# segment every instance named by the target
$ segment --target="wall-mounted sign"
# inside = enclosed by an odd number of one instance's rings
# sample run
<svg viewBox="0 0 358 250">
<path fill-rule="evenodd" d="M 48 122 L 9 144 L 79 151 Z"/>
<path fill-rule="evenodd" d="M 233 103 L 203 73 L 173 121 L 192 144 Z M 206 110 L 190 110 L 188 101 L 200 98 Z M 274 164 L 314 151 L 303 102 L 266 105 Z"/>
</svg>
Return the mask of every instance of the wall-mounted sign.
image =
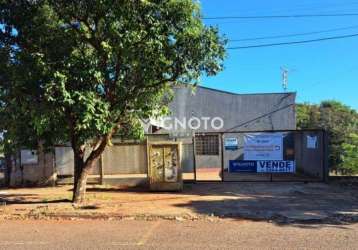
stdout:
<svg viewBox="0 0 358 250">
<path fill-rule="evenodd" d="M 231 138 L 225 138 L 224 141 L 224 146 L 225 150 L 237 150 L 238 148 L 238 139 L 233 137 Z"/>
<path fill-rule="evenodd" d="M 317 136 L 311 136 L 307 135 L 306 140 L 307 138 L 307 148 L 310 149 L 316 149 L 317 147 Z"/>
<path fill-rule="evenodd" d="M 271 161 L 257 161 L 257 172 L 260 173 L 295 173 L 296 168 L 295 167 L 295 162 L 293 161 L 273 161 L 269 160 Z"/>
<path fill-rule="evenodd" d="M 20 154 L 21 156 L 21 164 L 25 165 L 36 164 L 38 163 L 38 158 L 37 151 L 35 150 L 21 150 Z"/>
<path fill-rule="evenodd" d="M 294 161 L 269 160 L 267 161 L 252 161 L 242 160 L 244 161 L 238 160 L 230 160 L 229 163 L 229 172 L 232 173 L 240 173 L 244 172 L 249 173 L 295 173 L 296 169 Z"/>
<path fill-rule="evenodd" d="M 247 161 L 233 160 L 229 160 L 229 171 L 230 173 L 241 172 L 247 172 L 256 173 L 257 171 L 257 162 L 255 161 Z"/>
<path fill-rule="evenodd" d="M 282 133 L 249 133 L 244 135 L 244 160 L 283 160 L 283 137 Z"/>
</svg>

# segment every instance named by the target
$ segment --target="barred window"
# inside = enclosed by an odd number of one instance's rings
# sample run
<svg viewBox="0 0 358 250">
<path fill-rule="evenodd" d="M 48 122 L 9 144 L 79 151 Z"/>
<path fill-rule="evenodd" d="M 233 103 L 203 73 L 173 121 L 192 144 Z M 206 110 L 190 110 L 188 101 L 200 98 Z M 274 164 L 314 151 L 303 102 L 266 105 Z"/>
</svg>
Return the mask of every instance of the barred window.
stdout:
<svg viewBox="0 0 358 250">
<path fill-rule="evenodd" d="M 219 155 L 219 139 L 218 135 L 199 135 L 195 137 L 196 147 L 196 154 L 199 155 Z"/>
</svg>

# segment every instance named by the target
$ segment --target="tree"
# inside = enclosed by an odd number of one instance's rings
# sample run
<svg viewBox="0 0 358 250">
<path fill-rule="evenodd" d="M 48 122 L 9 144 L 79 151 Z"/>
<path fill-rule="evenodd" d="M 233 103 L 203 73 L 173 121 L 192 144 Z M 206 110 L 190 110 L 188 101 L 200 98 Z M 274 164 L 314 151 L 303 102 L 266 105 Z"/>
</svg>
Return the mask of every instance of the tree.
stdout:
<svg viewBox="0 0 358 250">
<path fill-rule="evenodd" d="M 319 128 L 319 118 L 320 116 L 319 105 L 313 105 L 306 103 L 302 104 L 297 104 L 296 107 L 296 112 L 297 128 L 300 129 L 315 128 Z"/>
<path fill-rule="evenodd" d="M 358 174 L 358 135 L 357 133 L 353 133 L 349 135 L 347 142 L 343 143 L 342 146 L 344 152 L 342 156 L 342 168 L 346 170 L 349 174 Z"/>
<path fill-rule="evenodd" d="M 108 144 L 114 134 L 140 136 L 142 132 L 139 119 L 162 115 L 167 112 L 167 105 L 171 99 L 170 89 L 173 84 L 181 83 L 196 84 L 201 74 L 216 75 L 222 68 L 222 63 L 225 56 L 225 39 L 220 37 L 216 28 L 206 26 L 202 23 L 199 5 L 191 0 L 91 0 L 67 1 L 63 0 L 15 1 L 2 1 L 0 7 L 2 28 L 0 40 L 0 53 L 7 56 L 1 58 L 0 64 L 5 66 L 1 71 L 1 84 L 0 95 L 4 112 L 11 117 L 6 127 L 10 137 L 21 142 L 28 135 L 33 143 L 40 140 L 49 145 L 58 141 L 70 141 L 74 154 L 74 182 L 73 203 L 84 202 L 86 182 L 88 173 Z M 22 134 L 21 128 L 28 124 Z"/>
<path fill-rule="evenodd" d="M 351 167 L 351 159 L 355 157 L 351 154 L 355 154 L 356 159 L 358 156 L 358 151 L 352 151 L 350 145 L 354 147 L 356 140 L 353 140 L 354 134 L 358 134 L 358 113 L 353 109 L 337 101 L 322 101 L 320 105 L 300 104 L 297 105 L 297 127 L 301 129 L 324 129 L 328 132 L 329 138 L 329 163 L 331 170 L 347 172 Z"/>
</svg>

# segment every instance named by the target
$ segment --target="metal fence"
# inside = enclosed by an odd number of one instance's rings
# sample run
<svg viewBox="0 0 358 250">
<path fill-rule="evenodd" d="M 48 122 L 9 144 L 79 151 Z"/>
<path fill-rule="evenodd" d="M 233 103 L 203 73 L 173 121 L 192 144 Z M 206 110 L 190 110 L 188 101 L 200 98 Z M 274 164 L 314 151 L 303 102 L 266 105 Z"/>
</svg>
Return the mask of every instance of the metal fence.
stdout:
<svg viewBox="0 0 358 250">
<path fill-rule="evenodd" d="M 193 137 L 181 138 L 175 138 L 167 134 L 154 134 L 146 136 L 146 140 L 141 141 L 112 139 L 113 145 L 106 148 L 96 166 L 90 171 L 90 181 L 96 183 L 133 185 L 146 183 L 148 170 L 147 167 L 147 142 L 164 141 L 180 141 L 182 146 L 181 149 L 181 166 L 183 166 L 183 177 L 187 180 L 195 180 L 194 171 L 193 173 L 194 165 L 193 142 Z M 55 148 L 55 162 L 57 174 L 60 180 L 71 181 L 73 180 L 69 177 L 73 176 L 74 170 L 74 164 L 73 153 L 71 147 L 62 145 L 57 145 Z"/>
<path fill-rule="evenodd" d="M 287 130 L 283 131 L 266 131 L 215 133 L 195 134 L 195 141 L 196 148 L 194 169 L 196 181 L 302 181 L 325 181 L 328 174 L 326 140 L 326 133 L 321 130 Z M 216 137 L 217 145 L 213 145 L 214 137 Z"/>
<path fill-rule="evenodd" d="M 328 171 L 327 163 L 326 134 L 323 130 L 286 130 L 284 131 L 273 131 L 209 133 L 198 133 L 191 137 L 178 138 L 167 134 L 156 134 L 147 136 L 147 142 L 162 141 L 181 141 L 181 163 L 184 181 L 223 181 L 227 182 L 240 181 L 325 181 Z M 147 178 L 147 145 L 145 141 L 140 142 L 114 141 L 114 145 L 106 149 L 102 156 L 100 163 L 92 171 L 92 175 L 100 175 L 110 178 Z M 67 147 L 56 147 L 56 168 L 59 175 L 73 175 L 73 157 L 71 149 Z"/>
</svg>

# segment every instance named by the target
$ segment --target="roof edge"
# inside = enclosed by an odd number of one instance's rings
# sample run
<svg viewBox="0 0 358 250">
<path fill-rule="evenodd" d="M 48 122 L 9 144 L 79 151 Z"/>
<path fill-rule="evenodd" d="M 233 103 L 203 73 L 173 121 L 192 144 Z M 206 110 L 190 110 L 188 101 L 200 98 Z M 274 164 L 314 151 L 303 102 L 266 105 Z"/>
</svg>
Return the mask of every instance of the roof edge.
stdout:
<svg viewBox="0 0 358 250">
<path fill-rule="evenodd" d="M 228 94 L 233 95 L 280 95 L 284 94 L 295 95 L 298 93 L 296 91 L 292 92 L 270 92 L 252 93 L 237 93 L 229 91 L 217 89 L 209 87 L 198 85 L 197 84 L 196 88 L 200 88 L 205 89 L 212 91 Z M 180 84 L 181 86 L 186 87 L 187 87 L 186 84 Z"/>
</svg>

